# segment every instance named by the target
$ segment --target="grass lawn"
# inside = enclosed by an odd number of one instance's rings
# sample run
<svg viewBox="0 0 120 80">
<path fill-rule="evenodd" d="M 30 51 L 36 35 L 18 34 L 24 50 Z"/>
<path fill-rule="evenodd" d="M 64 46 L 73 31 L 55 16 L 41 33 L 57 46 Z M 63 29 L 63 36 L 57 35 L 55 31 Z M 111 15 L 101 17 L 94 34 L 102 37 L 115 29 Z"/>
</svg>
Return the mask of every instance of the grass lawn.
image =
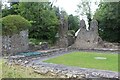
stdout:
<svg viewBox="0 0 120 80">
<path fill-rule="evenodd" d="M 1 58 L 0 60 L 0 80 L 1 80 L 1 78 L 52 78 L 49 76 L 45 76 L 35 73 L 34 72 L 32 68 L 25 67 L 17 65 L 12 65 L 12 66 L 5 64 L 5 63 Z M 2 65 L 2 69 L 1 67 Z"/>
<path fill-rule="evenodd" d="M 54 58 L 44 61 L 45 62 L 51 63 L 60 64 L 71 66 L 77 66 L 83 68 L 91 68 L 103 70 L 107 70 L 116 71 L 118 72 L 118 54 L 110 54 L 106 53 L 106 54 L 94 52 L 73 52 L 69 54 L 65 54 L 61 56 Z M 95 57 L 103 57 L 107 59 L 95 59 Z"/>
</svg>

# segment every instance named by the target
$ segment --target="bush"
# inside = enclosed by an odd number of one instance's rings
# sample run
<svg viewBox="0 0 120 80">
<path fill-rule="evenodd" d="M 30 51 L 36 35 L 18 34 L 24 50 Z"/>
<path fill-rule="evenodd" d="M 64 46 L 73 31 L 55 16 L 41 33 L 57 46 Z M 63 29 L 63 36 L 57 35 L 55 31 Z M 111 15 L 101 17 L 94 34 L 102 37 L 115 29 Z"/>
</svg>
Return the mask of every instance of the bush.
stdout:
<svg viewBox="0 0 120 80">
<path fill-rule="evenodd" d="M 75 35 L 75 31 L 73 30 L 68 30 L 67 35 L 70 36 L 74 36 Z"/>
<path fill-rule="evenodd" d="M 39 44 L 41 41 L 37 39 L 31 38 L 29 40 L 29 44 L 38 45 L 39 45 Z"/>
<path fill-rule="evenodd" d="M 19 15 L 9 15 L 7 16 L 2 18 L 2 31 L 3 35 L 10 35 L 15 33 L 19 33 L 20 31 L 28 29 L 28 27 L 32 26 L 31 25 L 29 21 Z"/>
</svg>

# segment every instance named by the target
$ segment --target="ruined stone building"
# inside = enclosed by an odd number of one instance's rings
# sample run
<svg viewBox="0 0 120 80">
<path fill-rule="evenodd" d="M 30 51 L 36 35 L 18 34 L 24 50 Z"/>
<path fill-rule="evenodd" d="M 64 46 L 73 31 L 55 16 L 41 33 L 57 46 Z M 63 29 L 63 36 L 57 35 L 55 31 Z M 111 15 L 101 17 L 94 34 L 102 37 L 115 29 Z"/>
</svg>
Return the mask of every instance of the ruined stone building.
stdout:
<svg viewBox="0 0 120 80">
<path fill-rule="evenodd" d="M 98 49 L 103 48 L 107 48 L 118 49 L 118 45 L 108 42 L 103 41 L 99 35 L 98 30 L 98 22 L 95 20 L 93 20 L 91 21 L 89 30 L 86 29 L 85 21 L 83 20 L 81 20 L 80 23 L 80 28 L 78 33 L 76 37 L 76 39 L 74 43 L 71 47 L 73 48 L 82 49 L 96 49 L 100 48 Z"/>
<path fill-rule="evenodd" d="M 5 55 L 10 55 L 15 54 L 20 52 L 24 52 L 28 50 L 29 47 L 28 42 L 29 44 L 28 37 L 28 32 L 26 29 L 25 31 L 21 31 L 19 34 L 15 34 L 10 36 L 11 35 L 6 36 L 2 36 L 2 53 Z"/>
<path fill-rule="evenodd" d="M 98 46 L 98 44 L 100 41 L 101 40 L 98 34 L 98 24 L 96 20 L 93 20 L 91 21 L 90 30 L 87 30 L 86 27 L 85 22 L 86 21 L 82 20 L 80 22 L 80 29 L 78 33 L 77 37 L 74 44 L 72 45 L 74 48 L 85 49 L 92 49 Z"/>
</svg>

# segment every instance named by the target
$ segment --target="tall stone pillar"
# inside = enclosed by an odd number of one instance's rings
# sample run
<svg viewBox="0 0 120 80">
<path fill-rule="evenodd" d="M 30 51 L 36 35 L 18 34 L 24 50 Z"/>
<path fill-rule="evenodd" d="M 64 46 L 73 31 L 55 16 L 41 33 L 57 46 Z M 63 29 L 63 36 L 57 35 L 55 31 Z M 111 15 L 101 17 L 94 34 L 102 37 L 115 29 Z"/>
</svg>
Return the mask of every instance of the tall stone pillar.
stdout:
<svg viewBox="0 0 120 80">
<path fill-rule="evenodd" d="M 63 48 L 68 47 L 68 41 L 67 37 L 68 27 L 68 22 L 63 15 L 60 17 L 60 19 L 59 32 L 58 31 L 59 37 L 59 38 L 57 42 L 57 45 L 59 48 Z"/>
</svg>

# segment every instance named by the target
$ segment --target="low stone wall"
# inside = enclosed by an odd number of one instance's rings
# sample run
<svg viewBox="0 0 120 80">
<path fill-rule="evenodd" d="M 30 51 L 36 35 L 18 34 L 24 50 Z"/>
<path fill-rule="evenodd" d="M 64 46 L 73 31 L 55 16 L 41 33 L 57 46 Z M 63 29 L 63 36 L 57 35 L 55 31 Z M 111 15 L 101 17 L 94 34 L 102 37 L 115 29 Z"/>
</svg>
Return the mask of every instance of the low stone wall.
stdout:
<svg viewBox="0 0 120 80">
<path fill-rule="evenodd" d="M 15 34 L 11 36 L 2 36 L 2 51 L 3 55 L 11 55 L 19 52 L 23 52 L 27 51 L 29 46 L 28 45 L 28 41 L 29 43 L 28 38 L 28 32 L 26 29 L 25 31 L 21 31 L 19 34 Z"/>
<path fill-rule="evenodd" d="M 116 72 L 101 70 L 91 69 L 83 68 L 73 67 L 67 66 L 56 64 L 41 63 L 40 64 L 32 66 L 33 69 L 36 69 L 33 71 L 39 74 L 52 76 L 60 78 L 79 78 L 77 79 L 84 78 L 118 78 L 118 73 Z"/>
<path fill-rule="evenodd" d="M 69 49 L 66 49 L 62 48 L 60 49 L 56 49 L 50 50 L 46 53 L 38 56 L 38 55 L 35 57 L 31 56 L 33 57 L 25 57 L 19 58 L 17 57 L 13 59 L 14 58 L 9 59 L 9 62 L 12 63 L 19 65 L 30 67 L 32 67 L 34 70 L 34 72 L 42 75 L 47 75 L 52 76 L 58 78 L 73 78 L 77 79 L 82 78 L 103 78 L 101 79 L 106 78 L 118 78 L 118 73 L 116 72 L 104 70 L 90 69 L 86 68 L 74 67 L 68 66 L 57 64 L 48 63 L 42 62 L 45 60 L 49 58 L 53 58 L 59 55 L 64 54 L 68 54 L 74 50 L 69 51 Z"/>
<path fill-rule="evenodd" d="M 107 48 L 116 49 L 120 49 L 120 44 L 119 43 L 115 43 L 105 42 L 104 41 L 103 48 Z"/>
<path fill-rule="evenodd" d="M 48 63 L 40 62 L 35 64 L 34 62 L 32 65 L 29 65 L 30 62 L 28 61 L 18 60 L 17 65 L 20 65 L 28 67 L 32 67 L 34 70 L 34 72 L 42 75 L 48 76 L 52 76 L 56 78 L 73 78 L 77 79 L 84 78 L 102 78 L 100 79 L 107 78 L 119 78 L 118 74 L 120 73 L 110 71 L 104 70 L 91 69 L 85 68 L 73 67 L 57 64 Z"/>
<path fill-rule="evenodd" d="M 42 58 L 40 59 L 44 58 L 48 57 L 46 58 L 51 57 L 57 55 L 57 56 L 60 55 L 68 53 L 67 47 L 66 49 L 62 48 L 60 48 L 58 49 L 44 50 L 39 50 L 35 52 L 40 52 L 41 54 L 34 55 L 30 56 L 19 55 L 19 54 L 6 57 L 8 59 L 11 61 L 12 60 L 16 60 L 14 61 L 18 60 L 29 61 L 29 62 L 33 60 L 33 59 Z M 70 50 L 69 52 L 71 52 Z"/>
<path fill-rule="evenodd" d="M 49 48 L 48 44 L 49 45 L 46 41 L 45 43 L 39 44 L 41 45 L 29 44 L 29 51 L 33 51 L 42 50 L 48 50 Z"/>
</svg>

